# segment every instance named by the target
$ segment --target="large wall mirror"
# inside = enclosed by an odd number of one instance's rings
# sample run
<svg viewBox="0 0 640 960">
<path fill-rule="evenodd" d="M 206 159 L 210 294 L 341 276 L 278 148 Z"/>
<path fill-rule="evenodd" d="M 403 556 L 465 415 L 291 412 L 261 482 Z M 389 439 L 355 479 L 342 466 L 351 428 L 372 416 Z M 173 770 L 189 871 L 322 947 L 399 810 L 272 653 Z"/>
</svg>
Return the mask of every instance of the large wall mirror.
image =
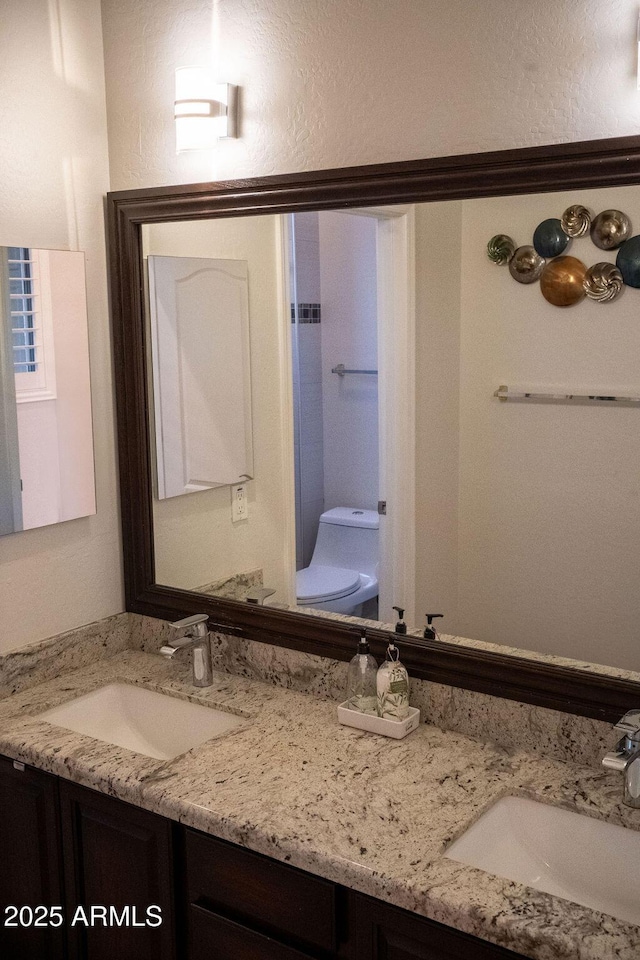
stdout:
<svg viewBox="0 0 640 960">
<path fill-rule="evenodd" d="M 616 271 L 603 269 L 586 297 L 580 265 L 616 264 L 624 236 L 608 237 L 587 221 L 603 211 L 623 211 L 627 238 L 640 233 L 640 148 L 632 139 L 310 174 L 245 183 L 133 191 L 109 197 L 129 609 L 164 616 L 206 609 L 214 622 L 249 637 L 345 658 L 359 617 L 389 624 L 394 604 L 406 608 L 409 627 L 420 627 L 426 613 L 442 613 L 440 640 L 409 639 L 406 660 L 419 676 L 610 719 L 639 696 L 633 673 L 640 672 L 640 595 L 636 585 L 640 556 L 640 430 L 640 295 L 631 261 L 621 287 Z M 518 282 L 518 265 L 491 261 L 486 242 L 505 233 L 519 246 L 547 243 L 546 262 L 554 267 L 532 282 Z M 567 234 L 552 235 L 567 207 L 588 210 Z M 262 593 L 266 605 L 256 608 L 245 601 Z M 537 269 L 521 256 L 520 269 Z"/>
</svg>

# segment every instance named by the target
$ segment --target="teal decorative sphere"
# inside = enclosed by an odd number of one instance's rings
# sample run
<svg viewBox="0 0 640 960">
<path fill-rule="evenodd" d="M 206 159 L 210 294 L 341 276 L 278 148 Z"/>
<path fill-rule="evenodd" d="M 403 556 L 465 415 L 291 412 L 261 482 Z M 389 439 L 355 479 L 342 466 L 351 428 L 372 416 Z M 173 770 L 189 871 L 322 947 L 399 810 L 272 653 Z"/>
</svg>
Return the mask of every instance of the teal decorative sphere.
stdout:
<svg viewBox="0 0 640 960">
<path fill-rule="evenodd" d="M 533 245 L 537 253 L 544 258 L 550 259 L 560 255 L 564 252 L 570 241 L 570 237 L 563 231 L 561 220 L 556 218 L 550 218 L 540 223 L 535 230 L 533 238 Z"/>
<path fill-rule="evenodd" d="M 635 288 L 640 288 L 640 234 L 632 237 L 623 243 L 618 252 L 616 260 L 616 264 L 622 275 L 625 284 Z"/>
</svg>

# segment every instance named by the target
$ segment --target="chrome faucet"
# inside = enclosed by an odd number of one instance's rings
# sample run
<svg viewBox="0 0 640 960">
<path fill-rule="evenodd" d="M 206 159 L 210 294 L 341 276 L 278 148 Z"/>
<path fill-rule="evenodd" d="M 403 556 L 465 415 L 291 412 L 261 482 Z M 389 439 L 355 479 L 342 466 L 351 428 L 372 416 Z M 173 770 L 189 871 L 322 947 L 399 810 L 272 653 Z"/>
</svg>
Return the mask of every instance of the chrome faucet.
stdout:
<svg viewBox="0 0 640 960">
<path fill-rule="evenodd" d="M 623 773 L 624 777 L 624 791 L 623 802 L 627 805 L 634 808 L 640 808 L 640 710 L 631 710 L 616 725 L 614 729 L 623 735 L 617 744 L 615 750 L 605 755 L 601 763 L 605 768 Z"/>
<path fill-rule="evenodd" d="M 168 645 L 161 647 L 160 652 L 164 657 L 173 658 L 180 650 L 193 650 L 193 684 L 198 687 L 205 687 L 211 685 L 213 681 L 213 675 L 208 623 L 208 616 L 204 614 L 184 618 L 169 625 L 176 631 L 176 638 L 169 641 Z"/>
</svg>

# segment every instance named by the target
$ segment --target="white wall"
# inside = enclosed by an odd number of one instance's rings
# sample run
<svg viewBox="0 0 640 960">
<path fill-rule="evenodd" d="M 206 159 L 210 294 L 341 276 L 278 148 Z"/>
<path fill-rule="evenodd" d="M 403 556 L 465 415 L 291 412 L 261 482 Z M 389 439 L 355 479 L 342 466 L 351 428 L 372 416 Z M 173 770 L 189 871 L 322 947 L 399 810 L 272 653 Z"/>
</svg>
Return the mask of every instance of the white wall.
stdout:
<svg viewBox="0 0 640 960">
<path fill-rule="evenodd" d="M 377 220 L 373 217 L 335 212 L 322 212 L 319 217 L 320 233 L 320 269 L 322 300 L 322 388 L 325 510 L 342 505 L 376 510 L 379 496 L 378 429 L 378 377 L 369 375 L 346 375 L 342 377 L 331 373 L 331 369 L 342 362 L 348 369 L 377 369 L 376 246 Z"/>
<path fill-rule="evenodd" d="M 317 3 L 288 0 L 103 0 L 112 188 L 240 177 L 640 133 L 640 100 L 635 84 L 637 0 L 542 0 L 505 6 L 501 0 L 473 4 L 466 0 L 329 0 Z M 215 154 L 176 155 L 172 114 L 175 66 L 215 60 L 221 78 L 241 85 L 241 140 L 221 144 Z"/>
<path fill-rule="evenodd" d="M 57 397 L 56 401 L 57 427 L 60 449 L 64 454 L 60 459 L 60 517 L 65 519 L 94 514 L 96 509 L 92 428 L 90 373 L 88 359 L 87 292 L 83 257 L 81 253 L 70 254 L 54 250 L 49 256 L 55 348 Z"/>
<path fill-rule="evenodd" d="M 463 635 L 553 653 L 635 669 L 640 668 L 638 570 L 640 566 L 640 434 L 637 408 L 501 403 L 491 396 L 500 383 L 538 391 L 637 395 L 640 391 L 640 291 L 629 288 L 613 303 L 600 305 L 586 299 L 571 308 L 555 308 L 542 297 L 539 284 L 518 285 L 504 268 L 495 267 L 486 256 L 486 241 L 497 232 L 508 233 L 520 244 L 531 242 L 536 224 L 549 217 L 559 217 L 570 203 L 581 203 L 595 212 L 614 207 L 629 213 L 637 231 L 640 226 L 640 187 L 463 202 L 460 386 L 459 597 L 456 631 Z M 588 236 L 572 242 L 566 252 L 590 265 L 616 256 L 597 249 Z"/>
<path fill-rule="evenodd" d="M 285 565 L 289 547 L 284 497 L 291 484 L 284 478 L 294 462 L 283 444 L 280 410 L 282 382 L 290 384 L 290 370 L 281 370 L 277 326 L 288 321 L 290 306 L 279 301 L 278 280 L 280 268 L 279 240 L 281 225 L 278 217 L 270 216 L 156 225 L 144 228 L 145 255 L 225 258 L 248 261 L 249 318 L 255 479 L 248 483 L 249 519 L 232 524 L 230 490 L 228 486 L 154 502 L 154 525 L 157 583 L 189 589 L 196 588 L 241 573 L 262 569 L 265 586 L 276 588 L 275 602 L 289 602 Z"/>
<path fill-rule="evenodd" d="M 455 201 L 446 203 L 418 204 L 415 209 L 416 261 L 416 615 L 422 624 L 425 613 L 441 613 L 445 615 L 443 630 L 452 632 L 457 621 L 458 589 L 458 511 L 460 347 L 460 283 L 462 263 L 462 202 Z"/>
<path fill-rule="evenodd" d="M 501 403 L 491 395 L 500 384 L 543 392 L 639 393 L 640 292 L 627 287 L 618 301 L 603 306 L 587 300 L 565 310 L 546 303 L 537 284 L 517 285 L 505 267 L 496 267 L 486 258 L 486 241 L 496 233 L 509 233 L 519 245 L 530 242 L 538 222 L 561 214 L 570 203 L 582 203 L 595 212 L 614 206 L 629 213 L 637 229 L 640 224 L 640 187 L 422 205 L 416 207 L 417 305 L 417 609 L 445 613 L 444 632 L 633 669 L 640 664 L 637 624 L 640 620 L 640 597 L 634 584 L 640 563 L 640 501 L 636 466 L 640 461 L 640 435 L 634 408 Z M 597 249 L 588 237 L 573 241 L 567 252 L 589 265 L 616 256 Z"/>
<path fill-rule="evenodd" d="M 98 0 L 34 0 L 21 4 L 19 17 L 14 2 L 1 0 L 2 26 L 0 37 L 0 83 L 2 90 L 0 157 L 0 244 L 84 250 L 86 255 L 97 488 L 97 516 L 3 537 L 0 541 L 0 609 L 2 613 L 1 651 L 119 612 L 123 607 L 113 419 L 113 398 L 107 301 L 102 197 L 108 188 L 108 163 L 100 6 Z"/>
</svg>

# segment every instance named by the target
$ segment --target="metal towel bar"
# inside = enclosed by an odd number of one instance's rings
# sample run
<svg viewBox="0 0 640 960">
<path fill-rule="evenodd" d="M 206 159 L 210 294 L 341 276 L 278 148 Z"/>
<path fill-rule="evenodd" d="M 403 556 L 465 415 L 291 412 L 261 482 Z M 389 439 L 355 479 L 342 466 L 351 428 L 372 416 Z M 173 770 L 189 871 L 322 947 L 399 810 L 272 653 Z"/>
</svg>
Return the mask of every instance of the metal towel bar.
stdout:
<svg viewBox="0 0 640 960">
<path fill-rule="evenodd" d="M 507 385 L 501 385 L 492 395 L 504 402 L 509 400 L 572 403 L 580 404 L 585 403 L 616 403 L 621 405 L 640 406 L 640 396 L 623 396 L 600 394 L 566 394 L 512 391 Z"/>
<path fill-rule="evenodd" d="M 350 374 L 377 375 L 379 370 L 373 369 L 349 369 L 345 368 L 344 364 L 339 364 L 332 369 L 331 372 L 341 377 Z"/>
</svg>

